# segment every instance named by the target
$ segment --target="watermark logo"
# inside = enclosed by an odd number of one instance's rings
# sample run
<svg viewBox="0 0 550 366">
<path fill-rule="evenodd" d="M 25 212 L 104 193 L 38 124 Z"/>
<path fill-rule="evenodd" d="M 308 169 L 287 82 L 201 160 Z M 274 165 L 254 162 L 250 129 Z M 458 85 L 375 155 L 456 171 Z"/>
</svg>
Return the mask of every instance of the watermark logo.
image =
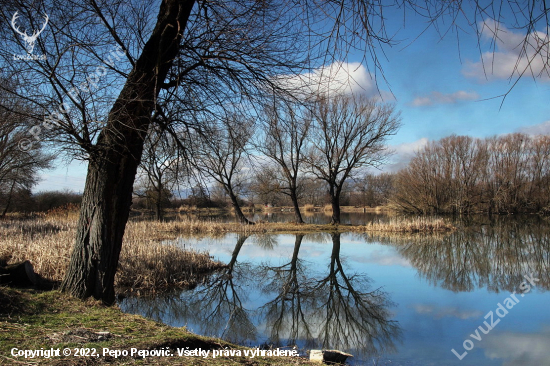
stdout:
<svg viewBox="0 0 550 366">
<path fill-rule="evenodd" d="M 520 300 L 516 295 L 518 294 L 515 290 L 510 296 L 503 300 L 502 303 L 498 302 L 495 312 L 498 318 L 495 318 L 493 311 L 489 311 L 484 318 L 490 321 L 490 325 L 486 320 L 473 332 L 470 337 L 478 342 L 482 340 L 483 335 L 487 335 L 509 312 L 514 306 L 520 302 Z M 519 289 L 521 292 L 520 297 L 523 297 L 531 291 L 531 287 L 536 287 L 535 283 L 541 281 L 531 274 L 529 275 L 524 275 L 525 280 L 520 284 Z M 460 354 L 461 350 L 458 353 L 454 348 L 450 351 L 461 361 L 475 346 L 473 341 L 467 338 L 463 343 L 464 352 Z"/>
<path fill-rule="evenodd" d="M 47 14 L 44 14 L 44 24 L 40 30 L 34 30 L 31 36 L 29 36 L 26 31 L 22 32 L 19 28 L 16 23 L 18 18 L 18 12 L 16 11 L 11 19 L 11 23 L 12 27 L 17 34 L 21 35 L 26 43 L 26 47 L 27 55 L 13 55 L 15 60 L 19 59 L 22 60 L 45 60 L 46 56 L 44 55 L 34 55 L 33 53 L 36 41 L 38 37 L 44 30 L 48 24 L 49 18 Z"/>
</svg>

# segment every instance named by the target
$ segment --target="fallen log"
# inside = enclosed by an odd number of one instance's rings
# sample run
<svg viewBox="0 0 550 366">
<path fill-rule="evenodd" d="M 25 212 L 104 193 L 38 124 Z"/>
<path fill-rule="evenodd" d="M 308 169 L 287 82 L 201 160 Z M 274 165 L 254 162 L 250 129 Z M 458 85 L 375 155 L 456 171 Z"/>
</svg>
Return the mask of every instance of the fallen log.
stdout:
<svg viewBox="0 0 550 366">
<path fill-rule="evenodd" d="M 39 276 L 35 273 L 32 264 L 27 259 L 26 261 L 7 265 L 3 266 L 0 266 L 0 284 L 8 285 L 14 287 L 25 287 L 36 286 L 42 283 L 41 282 Z"/>
<path fill-rule="evenodd" d="M 323 360 L 325 363 L 332 364 L 344 364 L 346 361 L 348 357 L 353 357 L 353 355 L 348 353 L 337 350 L 324 350 L 323 353 Z"/>
</svg>

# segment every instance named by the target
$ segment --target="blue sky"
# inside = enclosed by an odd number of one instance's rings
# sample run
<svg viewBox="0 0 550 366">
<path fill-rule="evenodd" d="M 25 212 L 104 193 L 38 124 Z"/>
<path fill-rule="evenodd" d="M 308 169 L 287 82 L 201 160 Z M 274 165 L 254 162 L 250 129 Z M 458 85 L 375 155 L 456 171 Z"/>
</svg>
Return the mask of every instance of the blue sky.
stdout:
<svg viewBox="0 0 550 366">
<path fill-rule="evenodd" d="M 546 76 L 535 79 L 528 75 L 520 80 L 513 88 L 504 101 L 499 96 L 507 92 L 515 80 L 509 78 L 513 73 L 513 65 L 518 59 L 516 46 L 523 36 L 522 31 L 509 30 L 505 24 L 498 24 L 489 19 L 477 25 L 488 30 L 499 28 L 495 52 L 492 53 L 490 31 L 485 31 L 481 44 L 481 54 L 474 32 L 460 33 L 460 47 L 456 35 L 452 32 L 442 39 L 433 28 L 415 39 L 425 26 L 422 20 L 414 17 L 408 19 L 406 28 L 400 30 L 395 37 L 401 41 L 399 45 L 385 49 L 386 59 L 382 59 L 385 81 L 378 75 L 378 85 L 385 100 L 393 101 L 401 112 L 403 125 L 397 135 L 388 142 L 396 152 L 392 163 L 385 170 L 394 170 L 404 164 L 414 152 L 430 140 L 435 140 L 453 134 L 483 137 L 514 132 L 537 133 L 550 133 L 550 78 Z M 59 161 L 57 168 L 43 173 L 43 179 L 33 191 L 67 189 L 79 192 L 84 188 L 86 165 L 73 161 L 69 166 Z M 350 53 L 347 60 L 338 60 L 339 70 L 348 70 L 352 75 L 351 89 L 361 88 L 373 95 L 377 93 L 372 67 L 362 62 L 362 55 Z M 481 65 L 482 54 L 485 62 L 485 74 Z M 324 71 L 331 70 L 331 65 L 325 65 Z M 536 73 L 540 68 L 535 62 L 534 67 Z M 343 75 L 337 75 L 335 79 L 342 79 Z"/>
</svg>

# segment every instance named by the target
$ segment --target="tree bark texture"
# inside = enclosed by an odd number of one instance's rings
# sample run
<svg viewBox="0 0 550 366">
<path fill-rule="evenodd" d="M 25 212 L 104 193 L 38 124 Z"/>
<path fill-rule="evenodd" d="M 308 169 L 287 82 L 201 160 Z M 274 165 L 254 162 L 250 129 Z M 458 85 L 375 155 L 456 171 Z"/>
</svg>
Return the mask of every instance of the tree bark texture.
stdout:
<svg viewBox="0 0 550 366">
<path fill-rule="evenodd" d="M 129 216 L 134 181 L 143 150 L 146 135 L 155 106 L 155 100 L 178 51 L 182 34 L 195 1 L 164 0 L 161 4 L 156 26 L 128 77 L 121 92 L 109 114 L 107 125 L 99 136 L 95 149 L 90 155 L 88 171 L 77 229 L 77 235 L 68 270 L 62 284 L 61 289 L 79 298 L 95 297 L 110 305 L 115 300 L 114 282 L 126 224 Z"/>
</svg>

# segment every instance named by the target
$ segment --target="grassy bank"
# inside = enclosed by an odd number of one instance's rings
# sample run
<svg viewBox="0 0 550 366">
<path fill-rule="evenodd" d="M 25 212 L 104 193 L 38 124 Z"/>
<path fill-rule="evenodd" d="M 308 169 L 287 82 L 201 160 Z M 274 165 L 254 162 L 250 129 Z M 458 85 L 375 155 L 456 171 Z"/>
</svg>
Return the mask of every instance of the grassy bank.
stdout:
<svg viewBox="0 0 550 366">
<path fill-rule="evenodd" d="M 144 293 L 185 288 L 195 286 L 205 279 L 205 275 L 217 269 L 224 267 L 223 263 L 215 261 L 206 253 L 184 250 L 180 247 L 163 243 L 162 240 L 188 236 L 219 236 L 234 232 L 246 234 L 283 233 L 348 232 L 428 233 L 432 234 L 454 230 L 453 226 L 442 219 L 420 217 L 422 218 L 393 218 L 387 223 L 383 223 L 353 226 L 349 225 L 324 225 L 262 222 L 255 225 L 246 225 L 213 221 L 185 220 L 167 222 L 147 221 L 130 221 L 127 226 L 115 284 L 118 292 L 135 292 Z M 55 281 L 61 281 L 66 271 L 76 231 L 76 218 L 67 216 L 55 216 L 24 220 L 19 219 L 0 221 L 0 262 L 13 263 L 28 260 L 32 263 L 36 272 L 45 278 Z"/>
<path fill-rule="evenodd" d="M 160 223 L 151 223 L 155 228 L 157 235 L 164 238 L 171 237 L 176 237 L 180 235 L 220 235 L 233 232 L 246 234 L 265 233 L 298 233 L 321 232 L 384 232 L 402 233 L 421 232 L 428 233 L 452 231 L 456 229 L 451 223 L 441 218 L 419 217 L 395 217 L 384 223 L 370 223 L 366 225 L 350 225 L 342 224 L 338 225 L 324 224 L 298 224 L 290 222 L 283 223 L 275 222 L 259 222 L 254 225 L 245 225 L 237 223 L 229 223 L 213 221 L 195 220 L 183 220 Z"/>
<path fill-rule="evenodd" d="M 127 226 L 115 284 L 118 292 L 137 291 L 146 292 L 195 286 L 203 280 L 205 274 L 224 266 L 221 262 L 213 261 L 209 254 L 186 250 L 172 245 L 163 244 L 159 240 L 159 228 L 152 222 L 129 222 Z M 62 280 L 68 265 L 71 251 L 76 233 L 76 222 L 74 218 L 48 217 L 29 220 L 9 220 L 0 222 L 0 261 L 11 263 L 28 260 L 33 264 L 35 272 L 48 279 L 55 281 Z"/>
<path fill-rule="evenodd" d="M 128 365 L 285 365 L 308 364 L 304 359 L 285 357 L 238 357 L 202 358 L 177 356 L 176 348 L 187 349 L 219 350 L 223 348 L 234 349 L 244 349 L 218 339 L 204 337 L 193 334 L 182 328 L 173 328 L 138 316 L 122 313 L 117 307 L 105 307 L 94 301 L 90 300 L 84 302 L 72 298 L 56 291 L 46 292 L 37 292 L 33 290 L 17 290 L 0 287 L 0 365 L 101 365 L 105 364 Z M 74 353 L 76 348 L 94 350 L 100 357 L 63 357 L 41 358 L 28 359 L 13 356 L 10 351 L 15 347 L 21 350 L 60 349 L 68 348 Z M 174 357 L 148 357 L 144 359 L 136 355 L 118 358 L 107 355 L 103 356 L 103 348 L 114 350 L 130 350 L 134 348 L 141 350 L 164 350 L 168 346 Z"/>
</svg>

